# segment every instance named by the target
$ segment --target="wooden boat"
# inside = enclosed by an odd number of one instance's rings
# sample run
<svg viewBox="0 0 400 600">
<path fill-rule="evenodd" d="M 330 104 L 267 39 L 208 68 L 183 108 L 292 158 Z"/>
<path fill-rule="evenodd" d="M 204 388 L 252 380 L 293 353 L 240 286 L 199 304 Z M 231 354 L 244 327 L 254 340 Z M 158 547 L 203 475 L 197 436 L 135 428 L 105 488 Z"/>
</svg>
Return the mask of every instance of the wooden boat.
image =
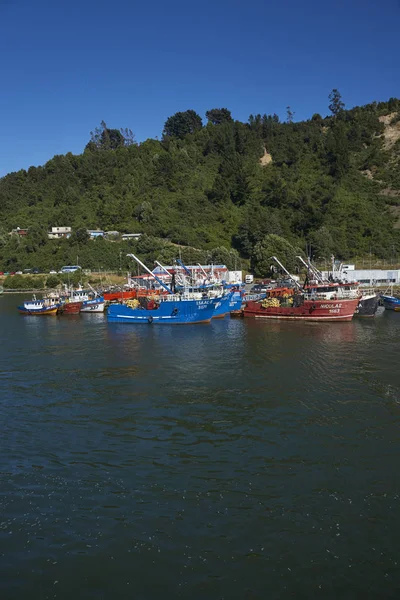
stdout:
<svg viewBox="0 0 400 600">
<path fill-rule="evenodd" d="M 17 308 L 20 314 L 33 316 L 37 316 L 48 315 L 53 316 L 57 315 L 57 312 L 61 305 L 61 303 L 57 300 L 46 298 L 40 299 L 39 301 L 34 295 L 32 301 L 24 301 L 23 305 L 18 306 Z"/>
</svg>

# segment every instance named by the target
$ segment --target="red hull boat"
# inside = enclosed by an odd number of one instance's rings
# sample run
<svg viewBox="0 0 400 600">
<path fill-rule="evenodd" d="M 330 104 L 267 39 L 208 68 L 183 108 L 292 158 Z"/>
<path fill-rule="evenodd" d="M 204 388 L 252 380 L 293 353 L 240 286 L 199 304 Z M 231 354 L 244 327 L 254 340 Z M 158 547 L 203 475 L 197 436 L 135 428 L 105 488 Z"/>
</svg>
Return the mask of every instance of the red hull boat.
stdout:
<svg viewBox="0 0 400 600">
<path fill-rule="evenodd" d="M 316 300 L 300 298 L 296 306 L 296 296 L 293 296 L 292 304 L 285 302 L 280 305 L 271 306 L 265 301 L 252 301 L 248 302 L 243 310 L 243 316 L 246 318 L 262 318 L 273 319 L 313 321 L 351 321 L 359 302 L 358 298 L 353 299 L 327 300 Z"/>
<path fill-rule="evenodd" d="M 81 308 L 82 302 L 66 302 L 62 307 L 62 313 L 65 314 L 79 314 Z"/>
</svg>

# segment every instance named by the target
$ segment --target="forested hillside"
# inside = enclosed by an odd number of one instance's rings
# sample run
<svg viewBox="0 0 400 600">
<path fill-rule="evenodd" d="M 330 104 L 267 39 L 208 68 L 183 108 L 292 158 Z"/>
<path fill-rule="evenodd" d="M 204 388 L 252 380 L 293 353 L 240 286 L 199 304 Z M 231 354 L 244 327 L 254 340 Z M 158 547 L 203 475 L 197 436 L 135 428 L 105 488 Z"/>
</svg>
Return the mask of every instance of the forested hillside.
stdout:
<svg viewBox="0 0 400 600">
<path fill-rule="evenodd" d="M 43 166 L 12 173 L 0 179 L 1 234 L 0 239 L 0 267 L 4 270 L 31 267 L 58 268 L 60 263 L 75 262 L 78 253 L 87 268 L 118 267 L 121 252 L 126 253 L 135 244 L 87 240 L 83 230 L 96 228 L 146 234 L 138 244 L 138 251 L 145 258 L 172 258 L 177 248 L 168 242 L 200 249 L 205 252 L 192 257 L 217 259 L 225 256 L 250 258 L 257 272 L 264 272 L 272 249 L 285 243 L 274 235 L 303 250 L 310 244 L 314 257 L 329 257 L 332 253 L 346 259 L 371 252 L 378 257 L 387 257 L 400 250 L 400 237 L 396 224 L 400 193 L 400 101 L 396 99 L 345 110 L 340 94 L 335 89 L 330 96 L 330 116 L 325 118 L 315 113 L 309 121 L 295 122 L 293 113 L 288 106 L 286 122 L 281 122 L 276 115 L 251 115 L 247 123 L 234 121 L 228 109 L 212 109 L 206 113 L 206 124 L 193 110 L 177 113 L 167 120 L 160 141 L 151 139 L 136 145 L 131 131 L 110 129 L 104 124 L 95 131 L 81 155 L 56 156 Z M 53 226 L 71 226 L 75 232 L 70 240 L 47 240 L 47 230 Z M 26 239 L 9 236 L 8 232 L 19 226 L 30 228 Z"/>
</svg>

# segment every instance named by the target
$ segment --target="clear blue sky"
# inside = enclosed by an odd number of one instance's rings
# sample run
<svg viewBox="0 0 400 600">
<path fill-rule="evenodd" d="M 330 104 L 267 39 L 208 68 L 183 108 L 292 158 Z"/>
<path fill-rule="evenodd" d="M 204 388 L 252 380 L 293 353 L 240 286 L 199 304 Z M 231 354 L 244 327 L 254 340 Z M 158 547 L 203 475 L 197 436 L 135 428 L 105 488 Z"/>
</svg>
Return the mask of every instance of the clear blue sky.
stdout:
<svg viewBox="0 0 400 600">
<path fill-rule="evenodd" d="M 332 3 L 321 0 L 206 0 L 196 3 L 189 0 L 0 0 L 0 175 L 34 165 L 43 164 L 55 154 L 80 153 L 89 139 L 89 132 L 103 120 L 111 127 L 131 127 L 138 141 L 161 135 L 165 119 L 175 112 L 191 108 L 203 115 L 208 108 L 228 107 L 236 119 L 246 121 L 250 113 L 277 113 L 284 119 L 287 104 L 295 111 L 295 120 L 309 118 L 314 112 L 327 113 L 328 95 L 333 86 L 339 89 L 347 107 L 400 96 L 400 0 L 338 0 Z"/>
</svg>

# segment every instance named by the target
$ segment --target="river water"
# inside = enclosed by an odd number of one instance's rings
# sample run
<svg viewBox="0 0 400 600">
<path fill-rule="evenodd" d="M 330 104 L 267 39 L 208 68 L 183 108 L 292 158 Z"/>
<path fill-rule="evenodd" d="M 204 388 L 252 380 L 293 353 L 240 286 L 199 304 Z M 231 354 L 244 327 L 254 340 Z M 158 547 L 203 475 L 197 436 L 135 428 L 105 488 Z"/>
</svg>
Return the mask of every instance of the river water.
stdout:
<svg viewBox="0 0 400 600">
<path fill-rule="evenodd" d="M 211 324 L 168 327 L 108 325 L 103 315 L 34 318 L 18 316 L 15 307 L 21 298 L 3 295 L 0 299 L 0 426 L 0 599 L 196 599 L 379 599 L 400 597 L 400 500 L 399 477 L 400 443 L 400 375 L 398 371 L 400 314 L 386 312 L 373 320 L 327 324 L 218 320 Z"/>
</svg>

